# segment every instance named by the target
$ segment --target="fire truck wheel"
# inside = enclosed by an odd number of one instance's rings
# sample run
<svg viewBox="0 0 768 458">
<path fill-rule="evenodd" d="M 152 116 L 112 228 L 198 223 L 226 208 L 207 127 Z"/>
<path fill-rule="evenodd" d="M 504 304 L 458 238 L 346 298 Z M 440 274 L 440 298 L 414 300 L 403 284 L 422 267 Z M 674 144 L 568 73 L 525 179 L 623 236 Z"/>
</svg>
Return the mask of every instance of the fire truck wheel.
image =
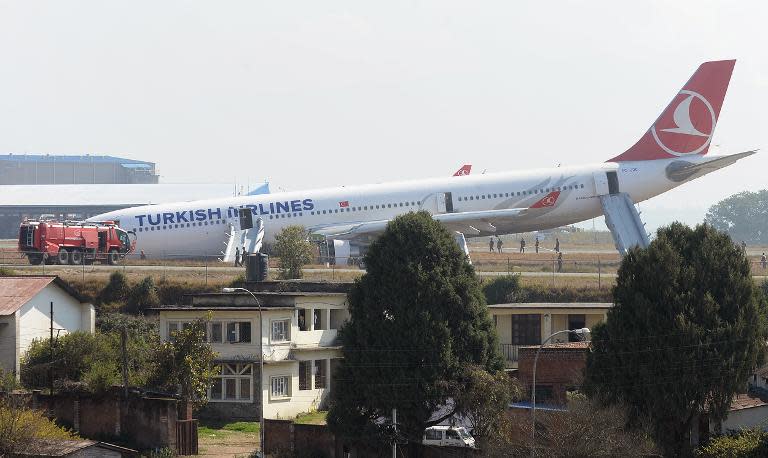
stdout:
<svg viewBox="0 0 768 458">
<path fill-rule="evenodd" d="M 33 254 L 29 254 L 28 257 L 29 263 L 32 265 L 40 265 L 43 261 L 43 254 L 41 253 L 35 253 Z"/>
<path fill-rule="evenodd" d="M 116 265 L 118 262 L 119 258 L 119 254 L 117 250 L 114 249 L 109 251 L 108 257 L 108 261 L 109 265 Z"/>
<path fill-rule="evenodd" d="M 83 256 L 81 251 L 76 249 L 75 249 L 71 251 L 69 260 L 71 265 L 80 265 L 83 261 Z"/>
<path fill-rule="evenodd" d="M 70 255 L 68 251 L 64 248 L 60 248 L 57 258 L 58 264 L 63 265 L 65 265 L 69 263 L 69 259 Z"/>
</svg>

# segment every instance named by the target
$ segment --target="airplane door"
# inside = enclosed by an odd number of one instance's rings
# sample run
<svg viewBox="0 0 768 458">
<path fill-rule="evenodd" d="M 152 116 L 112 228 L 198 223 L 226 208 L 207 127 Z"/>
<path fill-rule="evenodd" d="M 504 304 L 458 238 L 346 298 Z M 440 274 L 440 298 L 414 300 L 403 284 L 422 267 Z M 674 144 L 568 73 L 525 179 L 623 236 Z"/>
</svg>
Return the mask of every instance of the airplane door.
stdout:
<svg viewBox="0 0 768 458">
<path fill-rule="evenodd" d="M 453 213 L 454 211 L 454 207 L 453 203 L 452 194 L 451 192 L 446 192 L 441 194 L 443 194 L 443 199 L 445 208 L 445 212 L 449 213 Z"/>
<path fill-rule="evenodd" d="M 436 200 L 436 214 L 448 213 L 452 213 L 454 210 L 451 192 L 446 192 L 444 193 L 437 193 Z"/>
<path fill-rule="evenodd" d="M 609 194 L 609 186 L 608 179 L 607 175 L 605 171 L 600 171 L 598 172 L 594 172 L 593 175 L 595 191 L 595 195 L 599 196 Z"/>
<path fill-rule="evenodd" d="M 606 173 L 608 185 L 608 189 L 610 194 L 619 194 L 619 183 L 617 173 L 616 171 L 608 171 Z"/>
</svg>

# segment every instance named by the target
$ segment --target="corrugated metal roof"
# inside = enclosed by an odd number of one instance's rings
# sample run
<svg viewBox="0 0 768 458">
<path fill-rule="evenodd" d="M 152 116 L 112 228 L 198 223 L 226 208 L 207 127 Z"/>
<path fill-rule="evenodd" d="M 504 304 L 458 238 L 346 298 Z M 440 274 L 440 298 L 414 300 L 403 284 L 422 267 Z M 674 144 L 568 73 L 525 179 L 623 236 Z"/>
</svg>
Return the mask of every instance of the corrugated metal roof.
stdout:
<svg viewBox="0 0 768 458">
<path fill-rule="evenodd" d="M 555 308 L 572 309 L 593 308 L 608 309 L 613 307 L 613 303 L 595 302 L 574 302 L 570 303 L 512 303 L 488 305 L 488 309 L 551 309 Z"/>
<path fill-rule="evenodd" d="M 0 315 L 10 315 L 16 312 L 22 306 L 36 295 L 49 284 L 54 281 L 55 277 L 50 276 L 40 277 L 24 276 L 26 277 L 0 277 Z"/>
<path fill-rule="evenodd" d="M 78 184 L 74 185 L 0 185 L 0 207 L 36 207 L 69 206 L 73 207 L 86 206 L 133 206 L 230 197 L 233 193 L 233 186 L 228 184 Z"/>
<path fill-rule="evenodd" d="M 154 165 L 154 163 L 150 162 L 104 155 L 61 155 L 39 154 L 16 154 L 10 153 L 8 154 L 0 155 L 0 161 L 27 162 L 55 162 L 60 163 L 65 162 L 70 163 L 74 162 L 79 163 L 118 163 L 122 165 L 127 164 L 141 164 Z"/>
</svg>

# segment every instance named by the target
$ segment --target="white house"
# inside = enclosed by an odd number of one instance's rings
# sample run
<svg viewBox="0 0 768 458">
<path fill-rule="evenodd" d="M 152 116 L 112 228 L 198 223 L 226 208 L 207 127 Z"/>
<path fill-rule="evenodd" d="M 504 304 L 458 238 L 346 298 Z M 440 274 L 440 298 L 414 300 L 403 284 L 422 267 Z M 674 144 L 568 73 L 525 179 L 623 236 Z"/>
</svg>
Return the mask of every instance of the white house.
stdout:
<svg viewBox="0 0 768 458">
<path fill-rule="evenodd" d="M 337 339 L 337 330 L 348 317 L 346 294 L 322 292 L 255 292 L 262 306 L 261 342 L 264 359 L 264 373 L 259 375 L 259 308 L 248 293 L 218 293 L 193 295 L 191 306 L 165 306 L 152 309 L 159 313 L 161 339 L 171 338 L 172 332 L 197 319 L 211 317 L 207 324 L 207 338 L 218 355 L 216 361 L 219 375 L 209 391 L 209 403 L 201 414 L 224 419 L 258 419 L 259 389 L 263 393 L 265 418 L 288 418 L 323 407 L 333 385 L 332 374 L 341 355 Z"/>
<path fill-rule="evenodd" d="M 49 338 L 52 326 L 56 336 L 76 331 L 95 332 L 95 311 L 93 305 L 87 302 L 65 282 L 56 276 L 0 276 L 0 368 L 7 372 L 12 370 L 18 377 L 20 368 L 20 360 L 34 339 Z"/>
</svg>

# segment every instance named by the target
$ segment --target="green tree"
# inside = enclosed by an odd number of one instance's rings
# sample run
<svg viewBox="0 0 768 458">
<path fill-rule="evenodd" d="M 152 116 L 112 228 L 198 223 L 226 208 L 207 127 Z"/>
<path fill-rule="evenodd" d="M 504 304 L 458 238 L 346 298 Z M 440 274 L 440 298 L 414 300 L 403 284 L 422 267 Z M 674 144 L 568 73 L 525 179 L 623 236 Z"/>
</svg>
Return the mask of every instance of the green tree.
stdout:
<svg viewBox="0 0 768 458">
<path fill-rule="evenodd" d="M 125 275 L 119 271 L 115 271 L 110 275 L 108 284 L 98 293 L 97 302 L 100 304 L 121 303 L 125 301 L 129 292 L 129 286 Z"/>
<path fill-rule="evenodd" d="M 731 196 L 710 207 L 704 220 L 716 229 L 727 232 L 737 242 L 743 241 L 747 243 L 758 243 L 763 244 L 768 243 L 768 197 L 768 190 L 762 190 L 755 192 L 745 191 Z"/>
<path fill-rule="evenodd" d="M 763 458 L 768 456 L 768 432 L 762 431 L 758 429 L 741 430 L 738 434 L 732 435 L 727 435 L 714 438 L 708 444 L 697 449 L 696 456 L 702 458 Z"/>
<path fill-rule="evenodd" d="M 193 402 L 197 406 L 204 405 L 207 401 L 207 390 L 211 386 L 215 373 L 213 369 L 214 359 L 216 355 L 207 341 L 206 334 L 206 320 L 200 319 L 174 333 L 169 340 L 159 343 L 154 353 L 152 362 L 153 368 L 148 384 L 170 392 L 177 392 L 185 402 Z"/>
<path fill-rule="evenodd" d="M 138 314 L 143 313 L 146 308 L 156 306 L 160 303 L 154 281 L 151 277 L 147 277 L 130 288 L 127 294 L 125 306 L 125 310 L 127 313 Z"/>
<path fill-rule="evenodd" d="M 85 382 L 91 391 L 101 391 L 116 383 L 121 385 L 123 362 L 121 348 L 121 330 L 126 328 L 126 358 L 128 365 L 128 381 L 131 386 L 145 386 L 151 369 L 151 358 L 159 344 L 159 337 L 156 324 L 152 321 L 145 318 L 119 314 L 107 314 L 99 317 L 97 324 L 99 333 L 74 332 L 54 339 L 53 377 L 56 383 Z M 49 372 L 51 356 L 49 339 L 34 340 L 22 359 L 21 372 L 21 382 L 29 388 L 47 388 L 49 384 Z"/>
<path fill-rule="evenodd" d="M 458 406 L 453 402 L 466 387 L 468 365 L 476 365 L 493 373 L 503 369 L 503 361 L 498 350 L 496 333 L 474 270 L 450 233 L 425 211 L 399 216 L 389 223 L 385 231 L 371 246 L 365 258 L 367 273 L 356 281 L 349 295 L 350 319 L 340 331 L 344 357 L 340 362 L 328 417 L 329 426 L 339 435 L 368 441 L 387 436 L 379 420 L 390 417 L 393 408 L 397 409 L 398 430 L 412 441 L 420 441 L 425 427 L 441 421 L 431 416 L 442 407 L 449 406 L 443 418 L 452 415 Z"/>
<path fill-rule="evenodd" d="M 473 435 L 476 439 L 486 438 L 496 431 L 504 416 L 510 402 L 516 399 L 521 399 L 524 395 L 521 386 L 508 376 L 505 371 L 498 371 L 494 374 L 489 372 L 478 366 L 471 366 L 468 371 L 466 387 L 457 398 L 458 411 L 462 413 L 471 427 Z"/>
<path fill-rule="evenodd" d="M 308 233 L 303 227 L 294 225 L 283 228 L 275 237 L 275 241 L 273 251 L 280 260 L 280 277 L 284 279 L 292 279 L 301 278 L 303 274 L 302 270 L 303 266 L 311 262 L 313 258 L 313 246 L 308 240 Z"/>
<path fill-rule="evenodd" d="M 116 361 L 118 357 L 117 349 L 112 342 L 101 334 L 96 334 L 80 331 L 76 331 L 54 339 L 53 363 L 51 365 L 51 348 L 50 339 L 37 339 L 33 341 L 21 360 L 21 374 L 20 378 L 23 385 L 29 388 L 49 388 L 49 370 L 52 365 L 54 380 L 59 381 L 79 382 L 83 380 L 83 374 L 87 372 L 95 361 Z"/>
<path fill-rule="evenodd" d="M 517 302 L 521 292 L 520 279 L 520 275 L 515 274 L 513 275 L 506 275 L 494 278 L 484 283 L 482 287 L 486 300 L 489 305 Z"/>
<path fill-rule="evenodd" d="M 77 435 L 65 429 L 59 427 L 52 421 L 46 418 L 41 411 L 34 410 L 12 403 L 5 399 L 0 399 L 0 456 L 4 457 L 17 456 L 16 453 L 23 450 L 29 451 L 28 449 L 36 439 L 63 440 L 78 439 Z M 48 455 L 42 450 L 35 450 L 42 455 Z"/>
<path fill-rule="evenodd" d="M 537 456 L 552 458 L 595 457 L 643 457 L 656 456 L 657 451 L 646 422 L 638 421 L 636 426 L 629 427 L 630 409 L 621 404 L 604 405 L 596 400 L 589 400 L 582 394 L 577 394 L 569 399 L 568 409 L 561 412 L 543 412 L 537 419 Z M 531 421 L 516 421 L 505 415 L 492 436 L 488 438 L 482 446 L 483 456 L 494 457 L 531 456 Z"/>
<path fill-rule="evenodd" d="M 652 423 L 654 436 L 661 448 L 672 457 L 691 454 L 688 437 L 695 418 L 706 406 L 711 417 L 717 420 L 725 417 L 733 395 L 744 386 L 753 369 L 763 361 L 766 339 L 764 298 L 753 283 L 748 262 L 742 250 L 734 245 L 728 236 L 705 224 L 692 229 L 679 223 L 658 230 L 657 237 L 647 249 L 632 249 L 622 261 L 613 293 L 615 306 L 608 314 L 606 322 L 594 328 L 592 338 L 592 351 L 588 354 L 585 387 L 588 394 L 602 396 L 609 402 L 626 402 L 636 417 L 648 417 Z"/>
</svg>

